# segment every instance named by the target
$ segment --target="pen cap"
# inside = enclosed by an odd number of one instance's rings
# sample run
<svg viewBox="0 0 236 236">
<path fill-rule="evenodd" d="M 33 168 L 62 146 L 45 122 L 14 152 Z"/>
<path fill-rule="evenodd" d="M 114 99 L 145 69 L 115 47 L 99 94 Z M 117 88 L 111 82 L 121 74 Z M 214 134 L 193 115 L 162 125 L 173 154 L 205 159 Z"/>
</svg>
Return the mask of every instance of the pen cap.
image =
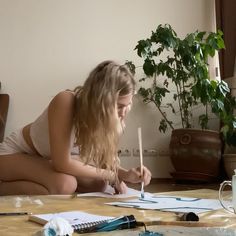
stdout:
<svg viewBox="0 0 236 236">
<path fill-rule="evenodd" d="M 189 213 L 184 213 L 182 216 L 181 215 L 179 220 L 182 221 L 199 221 L 199 219 L 198 215 L 197 215 L 193 212 L 187 212 Z"/>
</svg>

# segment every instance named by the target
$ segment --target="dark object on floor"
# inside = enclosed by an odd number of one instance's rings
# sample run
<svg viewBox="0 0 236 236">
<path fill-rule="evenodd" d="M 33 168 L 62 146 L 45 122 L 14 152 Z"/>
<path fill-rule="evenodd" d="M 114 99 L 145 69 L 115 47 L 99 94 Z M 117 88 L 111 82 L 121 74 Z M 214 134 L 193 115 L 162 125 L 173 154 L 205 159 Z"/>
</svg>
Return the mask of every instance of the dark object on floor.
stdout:
<svg viewBox="0 0 236 236">
<path fill-rule="evenodd" d="M 187 212 L 189 213 L 185 213 L 179 217 L 179 220 L 182 221 L 199 221 L 199 219 L 198 215 L 197 215 L 193 212 Z"/>
<path fill-rule="evenodd" d="M 113 219 L 90 227 L 86 227 L 86 226 L 75 230 L 75 232 L 82 234 L 83 233 L 102 232 L 112 231 L 115 230 L 128 229 L 137 227 L 137 223 L 135 217 L 132 215 L 127 215 L 129 216 L 124 216 Z"/>
</svg>

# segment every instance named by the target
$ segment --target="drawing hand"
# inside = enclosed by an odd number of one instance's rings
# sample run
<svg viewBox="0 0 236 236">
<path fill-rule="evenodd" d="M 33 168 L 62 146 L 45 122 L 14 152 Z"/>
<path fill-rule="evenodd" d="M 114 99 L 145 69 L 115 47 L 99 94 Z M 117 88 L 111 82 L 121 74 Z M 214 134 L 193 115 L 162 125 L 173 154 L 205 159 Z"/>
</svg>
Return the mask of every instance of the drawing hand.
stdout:
<svg viewBox="0 0 236 236">
<path fill-rule="evenodd" d="M 149 184 L 151 180 L 151 173 L 147 167 L 143 166 L 143 174 L 141 177 L 141 168 L 139 167 L 135 168 L 131 168 L 129 171 L 128 169 L 126 181 L 132 183 L 139 183 L 143 181 L 145 186 Z"/>
<path fill-rule="evenodd" d="M 114 187 L 115 191 L 115 194 L 123 194 L 127 193 L 127 185 L 122 181 L 117 181 L 117 182 Z"/>
</svg>

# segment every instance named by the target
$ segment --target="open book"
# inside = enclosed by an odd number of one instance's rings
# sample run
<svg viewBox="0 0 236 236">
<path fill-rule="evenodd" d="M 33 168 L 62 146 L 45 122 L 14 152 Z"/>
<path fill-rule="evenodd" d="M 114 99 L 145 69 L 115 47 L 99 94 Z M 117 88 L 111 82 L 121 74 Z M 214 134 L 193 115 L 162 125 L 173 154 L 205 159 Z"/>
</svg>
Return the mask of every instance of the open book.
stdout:
<svg viewBox="0 0 236 236">
<path fill-rule="evenodd" d="M 71 211 L 67 212 L 63 212 L 47 214 L 29 215 L 29 220 L 43 225 L 45 224 L 52 219 L 56 217 L 60 217 L 66 220 L 70 223 L 74 230 L 78 231 L 76 232 L 82 231 L 87 228 L 88 228 L 115 218 L 115 217 L 104 216 L 100 215 L 91 214 L 80 211 Z"/>
</svg>

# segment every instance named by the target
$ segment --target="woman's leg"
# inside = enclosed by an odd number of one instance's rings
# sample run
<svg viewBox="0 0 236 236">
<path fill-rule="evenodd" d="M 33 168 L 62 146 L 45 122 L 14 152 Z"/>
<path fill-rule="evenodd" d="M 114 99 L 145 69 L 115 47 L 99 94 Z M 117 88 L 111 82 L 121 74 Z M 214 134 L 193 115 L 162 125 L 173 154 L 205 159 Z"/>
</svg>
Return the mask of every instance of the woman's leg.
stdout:
<svg viewBox="0 0 236 236">
<path fill-rule="evenodd" d="M 0 195 L 27 194 L 27 195 L 38 194 L 71 194 L 76 191 L 77 185 L 77 181 L 75 177 L 64 173 L 56 172 L 49 161 L 40 157 L 16 153 L 18 154 L 4 155 L 0 155 Z"/>
<path fill-rule="evenodd" d="M 0 185 L 0 196 L 3 195 L 19 195 L 17 194 L 24 195 L 44 195 L 49 194 L 48 190 L 43 186 L 39 184 L 33 182 L 27 181 L 11 181 L 9 182 L 1 182 Z"/>
<path fill-rule="evenodd" d="M 107 186 L 107 182 L 102 180 L 97 180 L 86 178 L 77 178 L 77 182 L 78 184 L 77 189 L 76 191 L 80 193 L 95 192 L 104 192 Z"/>
<path fill-rule="evenodd" d="M 93 192 L 104 192 L 106 188 L 108 183 L 104 180 L 100 180 L 89 178 L 82 177 L 78 178 L 77 176 L 77 188 L 76 192 L 82 193 Z M 72 155 L 72 158 L 79 161 L 82 161 L 79 157 L 78 155 Z M 90 165 L 94 166 L 91 162 Z"/>
</svg>

